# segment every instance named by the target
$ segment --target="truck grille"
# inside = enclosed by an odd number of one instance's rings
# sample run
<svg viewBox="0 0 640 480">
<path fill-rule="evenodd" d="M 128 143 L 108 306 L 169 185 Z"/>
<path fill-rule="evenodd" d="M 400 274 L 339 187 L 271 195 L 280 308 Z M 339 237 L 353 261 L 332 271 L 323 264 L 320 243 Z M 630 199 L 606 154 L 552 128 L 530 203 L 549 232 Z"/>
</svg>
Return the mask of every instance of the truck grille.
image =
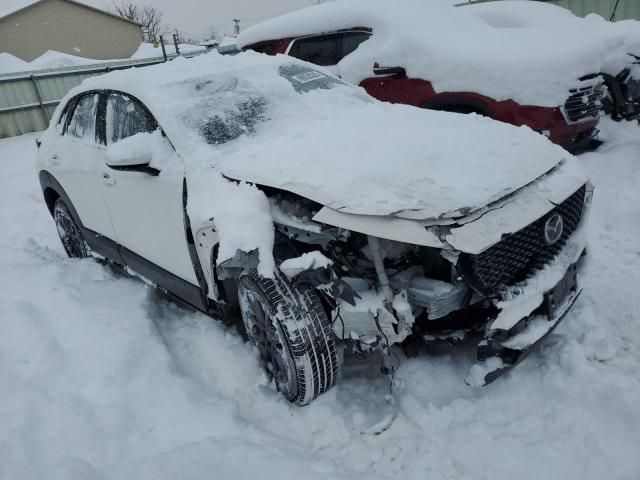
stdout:
<svg viewBox="0 0 640 480">
<path fill-rule="evenodd" d="M 573 123 L 590 120 L 597 119 L 601 105 L 601 91 L 592 86 L 578 89 L 571 90 L 571 95 L 564 104 L 564 112 L 568 120 Z"/>
<path fill-rule="evenodd" d="M 466 255 L 461 256 L 459 265 L 461 273 L 474 289 L 488 295 L 498 287 L 511 285 L 524 280 L 534 272 L 550 262 L 561 250 L 572 233 L 576 230 L 582 215 L 586 191 L 585 185 L 566 200 L 545 216 L 521 230 L 504 238 L 498 243 L 478 255 Z M 551 245 L 546 243 L 544 230 L 546 221 L 555 211 L 563 217 L 564 227 L 561 238 Z"/>
</svg>

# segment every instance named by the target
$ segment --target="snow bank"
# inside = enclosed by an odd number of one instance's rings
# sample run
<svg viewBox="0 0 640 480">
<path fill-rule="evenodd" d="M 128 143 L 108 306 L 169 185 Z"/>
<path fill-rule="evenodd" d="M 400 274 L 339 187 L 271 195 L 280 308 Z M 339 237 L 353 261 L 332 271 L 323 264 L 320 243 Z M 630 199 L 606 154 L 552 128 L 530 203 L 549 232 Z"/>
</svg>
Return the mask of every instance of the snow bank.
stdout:
<svg viewBox="0 0 640 480">
<path fill-rule="evenodd" d="M 143 59 L 163 56 L 162 49 L 158 44 L 158 47 L 154 47 L 154 45 L 143 41 L 137 51 L 132 55 L 131 59 Z M 178 44 L 180 54 L 198 52 L 204 50 L 202 46 L 197 46 L 189 44 Z M 175 47 L 173 43 L 165 39 L 165 50 L 168 55 L 175 54 Z"/>
<path fill-rule="evenodd" d="M 395 377 L 393 402 L 388 402 L 389 380 L 379 373 L 379 364 L 347 359 L 340 385 L 306 408 L 290 407 L 259 368 L 259 355 L 237 334 L 201 314 L 189 312 L 164 301 L 142 283 L 122 277 L 94 262 L 67 259 L 40 193 L 32 162 L 36 152 L 33 135 L 0 141 L 0 158 L 4 161 L 0 187 L 7 201 L 0 202 L 0 477 L 10 479 L 135 479 L 140 480 L 281 478 L 379 480 L 392 478 L 478 480 L 537 480 L 541 478 L 572 480 L 637 479 L 640 468 L 637 446 L 640 442 L 640 382 L 640 333 L 636 300 L 640 275 L 638 251 L 640 204 L 638 196 L 640 145 L 637 125 L 601 123 L 607 142 L 599 151 L 580 156 L 596 186 L 591 217 L 589 255 L 580 278 L 586 291 L 552 336 L 519 367 L 484 390 L 471 390 L 462 383 L 475 353 L 471 345 L 442 350 L 434 348 L 403 361 Z M 391 425 L 380 435 L 362 435 L 388 417 Z"/>
<path fill-rule="evenodd" d="M 28 63 L 10 54 L 5 52 L 0 52 L 0 74 L 2 74 L 26 70 L 28 67 Z"/>
<path fill-rule="evenodd" d="M 286 38 L 356 27 L 371 27 L 374 35 L 338 65 L 338 72 L 344 79 L 357 84 L 364 79 L 372 77 L 373 64 L 405 67 L 409 77 L 429 79 L 437 92 L 456 91 L 476 92 L 498 100 L 514 99 L 517 103 L 552 107 L 564 104 L 571 89 L 579 85 L 579 77 L 601 70 L 607 47 L 591 35 L 557 31 L 553 37 L 531 29 L 496 29 L 464 8 L 454 8 L 443 2 L 426 2 L 419 0 L 402 0 L 392 3 L 382 0 L 338 0 L 292 12 L 249 28 L 240 35 L 238 43 L 242 47 L 264 40 Z"/>
<path fill-rule="evenodd" d="M 69 67 L 102 64 L 121 61 L 125 61 L 130 59 L 118 59 L 99 60 L 76 56 L 56 51 L 50 50 L 30 62 L 26 62 L 6 52 L 0 53 L 0 74 Z M 159 47 L 154 48 L 152 44 L 143 42 L 135 53 L 129 58 L 139 60 L 150 58 L 162 57 L 162 49 Z M 179 44 L 180 54 L 199 52 L 205 50 L 201 47 L 188 44 Z M 175 48 L 173 44 L 166 44 L 166 49 L 167 55 L 171 55 L 175 54 Z"/>
</svg>

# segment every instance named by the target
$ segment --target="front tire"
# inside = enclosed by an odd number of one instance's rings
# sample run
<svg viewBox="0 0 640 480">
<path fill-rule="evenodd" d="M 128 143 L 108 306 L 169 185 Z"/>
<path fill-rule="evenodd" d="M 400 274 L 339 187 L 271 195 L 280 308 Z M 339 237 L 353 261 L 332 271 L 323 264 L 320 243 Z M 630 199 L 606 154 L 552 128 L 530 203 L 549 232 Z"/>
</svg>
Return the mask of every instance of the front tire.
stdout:
<svg viewBox="0 0 640 480">
<path fill-rule="evenodd" d="M 60 239 L 67 254 L 71 258 L 87 258 L 89 255 L 88 247 L 82 235 L 81 230 L 71 214 L 69 209 L 62 199 L 58 198 L 55 202 L 53 210 L 53 216 Z"/>
<path fill-rule="evenodd" d="M 247 335 L 257 346 L 267 370 L 275 379 L 278 390 L 291 402 L 300 406 L 306 405 L 328 390 L 336 383 L 339 373 L 339 366 L 331 324 L 318 295 L 313 289 L 294 286 L 278 272 L 274 272 L 274 278 L 264 278 L 253 269 L 242 274 L 238 284 L 238 294 L 241 314 Z"/>
</svg>

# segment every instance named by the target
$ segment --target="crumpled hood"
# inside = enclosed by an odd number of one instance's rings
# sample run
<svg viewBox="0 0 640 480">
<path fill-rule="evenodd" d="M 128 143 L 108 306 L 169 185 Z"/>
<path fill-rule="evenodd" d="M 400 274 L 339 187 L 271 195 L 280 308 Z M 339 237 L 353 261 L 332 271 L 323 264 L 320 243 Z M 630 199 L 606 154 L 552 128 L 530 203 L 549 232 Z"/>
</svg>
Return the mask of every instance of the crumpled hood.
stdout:
<svg viewBox="0 0 640 480">
<path fill-rule="evenodd" d="M 287 122 L 261 129 L 258 133 L 232 145 L 223 146 L 220 168 L 226 177 L 290 191 L 336 210 L 355 214 L 398 217 L 422 220 L 461 216 L 491 203 L 528 184 L 551 169 L 570 154 L 527 127 L 516 127 L 475 115 L 465 115 L 424 110 L 412 107 L 374 102 L 356 102 L 340 111 L 308 112 L 302 107 L 292 108 Z M 316 99 L 326 106 L 333 98 L 325 92 L 319 92 Z"/>
</svg>

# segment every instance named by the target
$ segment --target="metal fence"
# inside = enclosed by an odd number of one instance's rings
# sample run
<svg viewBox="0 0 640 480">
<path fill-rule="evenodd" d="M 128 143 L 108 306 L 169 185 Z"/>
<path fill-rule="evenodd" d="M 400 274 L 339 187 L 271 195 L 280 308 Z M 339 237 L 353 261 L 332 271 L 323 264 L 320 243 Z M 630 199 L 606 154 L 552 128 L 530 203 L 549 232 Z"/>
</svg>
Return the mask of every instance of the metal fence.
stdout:
<svg viewBox="0 0 640 480">
<path fill-rule="evenodd" d="M 640 0 L 551 0 L 548 2 L 571 10 L 575 15 L 584 16 L 590 13 L 595 13 L 609 20 L 615 9 L 615 20 L 632 19 L 640 19 Z"/>
<path fill-rule="evenodd" d="M 58 103 L 72 88 L 78 85 L 87 78 L 116 70 L 153 65 L 166 61 L 164 57 L 157 57 L 148 59 L 123 61 L 26 72 L 22 72 L 0 75 L 0 139 L 38 131 L 46 129 Z M 178 55 L 170 55 L 167 60 L 174 59 Z M 205 51 L 187 54 L 193 56 L 204 52 Z"/>
</svg>

